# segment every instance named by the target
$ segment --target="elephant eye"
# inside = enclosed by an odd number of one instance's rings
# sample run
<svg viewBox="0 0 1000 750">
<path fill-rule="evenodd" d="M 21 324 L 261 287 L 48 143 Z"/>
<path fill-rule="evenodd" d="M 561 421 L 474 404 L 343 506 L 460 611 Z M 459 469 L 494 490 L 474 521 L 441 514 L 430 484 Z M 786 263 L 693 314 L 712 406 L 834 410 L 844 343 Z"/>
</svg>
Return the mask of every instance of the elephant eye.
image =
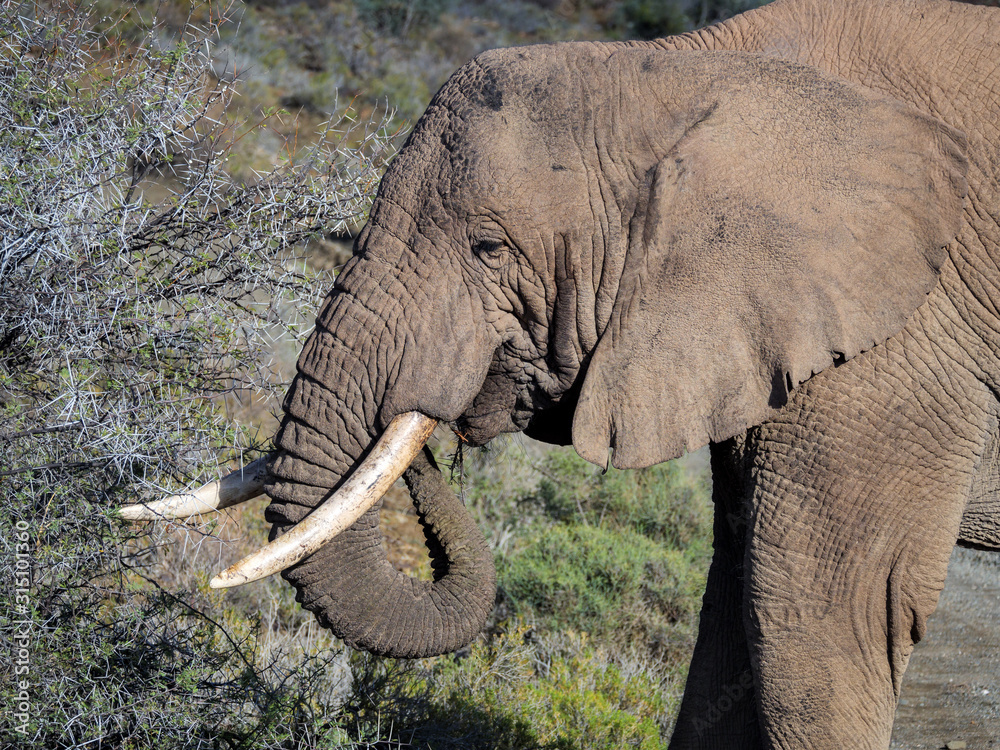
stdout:
<svg viewBox="0 0 1000 750">
<path fill-rule="evenodd" d="M 473 245 L 473 252 L 476 256 L 485 261 L 494 261 L 502 255 L 505 248 L 504 243 L 496 240 L 480 240 Z"/>
<path fill-rule="evenodd" d="M 502 242 L 495 240 L 481 240 L 476 242 L 473 248 L 473 252 L 478 256 L 494 256 L 500 253 L 504 246 Z"/>
</svg>

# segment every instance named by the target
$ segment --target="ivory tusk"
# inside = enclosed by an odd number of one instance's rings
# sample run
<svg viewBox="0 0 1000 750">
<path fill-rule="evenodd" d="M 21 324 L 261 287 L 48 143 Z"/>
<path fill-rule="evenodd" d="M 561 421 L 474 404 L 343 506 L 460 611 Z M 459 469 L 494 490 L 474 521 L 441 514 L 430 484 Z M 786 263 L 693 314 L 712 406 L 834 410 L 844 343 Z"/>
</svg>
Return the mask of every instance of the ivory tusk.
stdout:
<svg viewBox="0 0 1000 750">
<path fill-rule="evenodd" d="M 342 486 L 306 517 L 286 533 L 227 569 L 210 581 L 211 588 L 223 588 L 245 584 L 276 573 L 297 563 L 317 550 L 356 521 L 379 500 L 408 467 L 434 430 L 437 420 L 414 411 L 396 416 L 382 434 L 369 454 Z"/>
<path fill-rule="evenodd" d="M 123 506 L 118 512 L 120 516 L 128 520 L 154 520 L 164 518 L 185 518 L 189 516 L 233 506 L 254 498 L 262 494 L 264 484 L 268 476 L 267 463 L 269 456 L 260 458 L 219 480 L 213 481 L 190 493 L 175 495 L 151 503 Z"/>
</svg>

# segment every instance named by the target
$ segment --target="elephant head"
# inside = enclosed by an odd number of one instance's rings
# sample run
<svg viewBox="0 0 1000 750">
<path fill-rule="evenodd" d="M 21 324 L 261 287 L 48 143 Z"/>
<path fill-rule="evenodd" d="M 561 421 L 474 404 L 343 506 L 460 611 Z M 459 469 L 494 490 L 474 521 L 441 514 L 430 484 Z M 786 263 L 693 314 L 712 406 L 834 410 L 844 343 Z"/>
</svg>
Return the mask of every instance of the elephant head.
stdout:
<svg viewBox="0 0 1000 750">
<path fill-rule="evenodd" d="M 414 412 L 450 424 L 474 445 L 516 430 L 553 443 L 573 444 L 581 455 L 600 466 L 644 467 L 741 432 L 780 410 L 792 388 L 832 364 L 844 362 L 897 332 L 934 286 L 948 244 L 960 228 L 966 172 L 962 134 L 893 99 L 798 63 L 738 52 L 668 51 L 654 47 L 578 43 L 489 51 L 462 67 L 437 94 L 382 180 L 370 217 L 301 354 L 263 486 L 272 501 L 267 513 L 274 541 L 309 515 L 346 479 L 396 416 Z M 344 531 L 284 571 L 303 604 L 347 642 L 377 652 L 413 657 L 455 649 L 474 637 L 492 606 L 494 574 L 487 545 L 429 457 L 416 443 L 406 480 L 423 521 L 435 565 L 435 581 L 417 582 L 393 570 L 382 549 L 375 504 Z"/>
</svg>

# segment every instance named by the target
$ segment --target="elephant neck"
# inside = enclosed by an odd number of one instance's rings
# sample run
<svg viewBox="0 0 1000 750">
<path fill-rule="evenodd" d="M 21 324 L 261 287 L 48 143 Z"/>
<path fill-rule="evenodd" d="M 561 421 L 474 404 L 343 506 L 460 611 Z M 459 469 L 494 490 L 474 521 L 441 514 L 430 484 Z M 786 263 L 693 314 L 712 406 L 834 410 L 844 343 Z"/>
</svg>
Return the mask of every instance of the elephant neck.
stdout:
<svg viewBox="0 0 1000 750">
<path fill-rule="evenodd" d="M 969 103 L 989 101 L 1000 69 L 1000 14 L 997 10 L 949 0 L 844 0 L 834 3 L 827 0 L 780 0 L 697 32 L 650 42 L 660 48 L 750 52 L 818 67 L 824 71 L 897 98 L 969 134 L 995 122 L 996 118 L 982 118 L 982 111 Z M 948 95 L 933 95 L 946 83 Z"/>
</svg>

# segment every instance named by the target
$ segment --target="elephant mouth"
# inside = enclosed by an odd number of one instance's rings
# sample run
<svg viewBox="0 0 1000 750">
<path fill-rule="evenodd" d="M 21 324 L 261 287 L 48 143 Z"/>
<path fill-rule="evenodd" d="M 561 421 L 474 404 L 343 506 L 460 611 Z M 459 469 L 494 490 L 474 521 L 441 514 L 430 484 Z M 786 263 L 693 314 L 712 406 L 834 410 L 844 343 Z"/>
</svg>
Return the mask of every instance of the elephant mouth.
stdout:
<svg viewBox="0 0 1000 750">
<path fill-rule="evenodd" d="M 364 460 L 338 490 L 332 493 L 306 518 L 265 546 L 226 569 L 210 581 L 211 588 L 227 588 L 258 580 L 296 565 L 353 524 L 379 501 L 396 480 L 400 478 L 427 441 L 438 421 L 419 412 L 411 411 L 394 417 Z M 156 502 L 122 507 L 118 514 L 129 520 L 154 520 L 160 518 L 178 518 L 233 506 L 262 495 L 270 475 L 266 465 L 270 457 L 264 457 L 222 479 L 207 484 L 191 493 L 169 497 Z"/>
<path fill-rule="evenodd" d="M 484 445 L 502 433 L 523 432 L 530 437 L 554 444 L 567 445 L 571 443 L 571 428 L 582 382 L 581 371 L 566 379 L 552 377 L 546 369 L 538 368 L 527 378 L 514 378 L 502 372 L 491 373 L 468 409 L 452 423 L 452 429 L 462 442 L 475 446 Z"/>
</svg>

